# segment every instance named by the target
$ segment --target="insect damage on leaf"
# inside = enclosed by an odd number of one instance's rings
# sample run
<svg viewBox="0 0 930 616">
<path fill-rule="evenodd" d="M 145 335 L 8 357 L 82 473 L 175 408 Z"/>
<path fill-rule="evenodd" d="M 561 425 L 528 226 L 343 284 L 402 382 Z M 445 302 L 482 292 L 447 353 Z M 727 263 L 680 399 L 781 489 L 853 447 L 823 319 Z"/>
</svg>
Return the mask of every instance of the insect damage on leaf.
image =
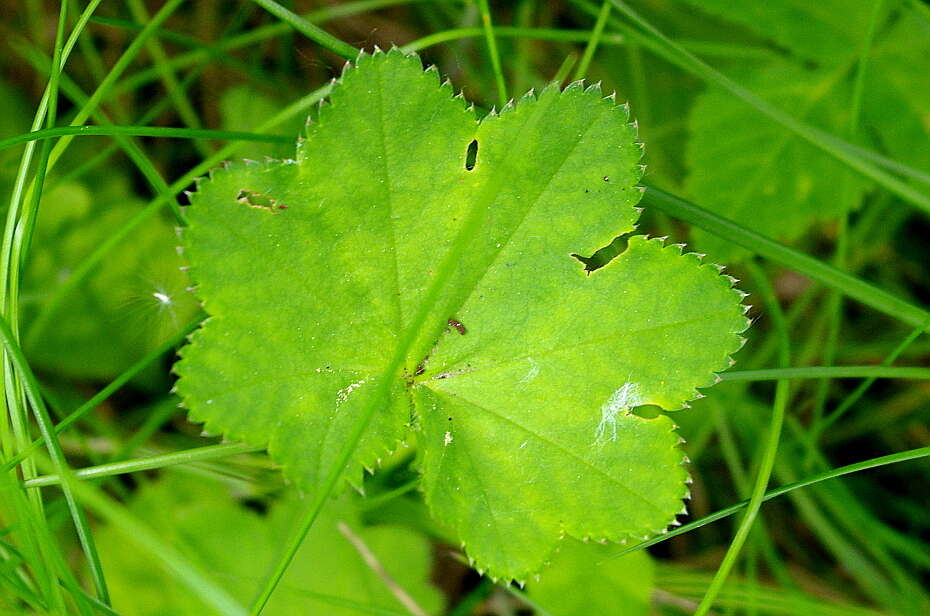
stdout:
<svg viewBox="0 0 930 616">
<path fill-rule="evenodd" d="M 209 318 L 180 354 L 177 389 L 194 419 L 232 439 L 266 445 L 287 476 L 305 491 L 315 491 L 334 469 L 355 484 L 415 428 L 425 497 L 433 513 L 458 534 L 471 558 L 494 577 L 521 580 L 542 568 L 562 535 L 620 542 L 662 531 L 682 508 L 687 478 L 672 421 L 664 414 L 648 420 L 629 411 L 638 404 L 680 409 L 727 368 L 747 325 L 740 294 L 714 266 L 656 238 L 633 235 L 638 215 L 641 148 L 627 110 L 592 86 L 548 87 L 478 121 L 473 110 L 415 56 L 395 51 L 362 56 L 345 70 L 298 148 L 297 163 L 238 164 L 216 172 L 191 199 L 185 253 Z M 287 216 L 270 216 L 256 209 L 287 203 Z M 610 255 L 597 252 L 622 235 L 624 243 Z M 595 268 L 573 256 L 601 254 Z M 340 466 L 346 444 L 354 448 L 349 465 Z M 240 207 L 246 186 L 250 207 Z"/>
<path fill-rule="evenodd" d="M 276 200 L 264 194 L 244 189 L 242 189 L 237 196 L 237 202 L 252 208 L 265 210 L 272 212 L 287 209 L 287 206 L 280 203 Z"/>
</svg>

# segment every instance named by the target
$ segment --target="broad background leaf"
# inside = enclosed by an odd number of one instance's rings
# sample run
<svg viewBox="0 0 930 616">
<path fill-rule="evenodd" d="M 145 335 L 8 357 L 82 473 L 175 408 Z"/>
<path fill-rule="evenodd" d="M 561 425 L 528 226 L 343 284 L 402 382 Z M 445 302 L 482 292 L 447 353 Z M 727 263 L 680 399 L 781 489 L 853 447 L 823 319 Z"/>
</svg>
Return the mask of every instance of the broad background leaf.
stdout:
<svg viewBox="0 0 930 616">
<path fill-rule="evenodd" d="M 802 59 L 820 63 L 831 64 L 843 62 L 856 55 L 868 30 L 873 1 L 859 0 L 856 9 L 852 9 L 848 0 L 822 0 L 815 2 L 804 0 L 768 0 L 764 2 L 737 0 L 684 0 L 689 4 L 705 12 L 742 25 L 762 37 L 771 40 L 788 52 Z M 893 2 L 884 2 L 886 11 Z"/>
<path fill-rule="evenodd" d="M 336 526 L 342 520 L 366 545 L 393 579 L 429 614 L 441 613 L 443 602 L 440 592 L 429 583 L 431 552 L 427 538 L 400 526 L 362 527 L 351 499 L 343 499 L 331 506 L 310 533 L 264 613 L 271 615 L 324 614 L 335 616 L 358 616 L 362 611 L 313 596 L 320 594 L 347 600 L 373 608 L 385 608 L 403 613 L 404 608 Z M 246 605 L 269 565 L 279 552 L 281 542 L 303 505 L 296 497 L 274 504 L 264 516 L 236 500 L 233 490 L 212 478 L 182 473 L 169 473 L 162 479 L 139 490 L 129 508 L 164 539 Z M 115 608 L 122 613 L 143 616 L 208 614 L 210 608 L 139 552 L 125 549 L 125 540 L 116 530 L 105 528 L 97 532 Z"/>
<path fill-rule="evenodd" d="M 587 616 L 594 613 L 603 616 L 645 616 L 651 613 L 651 599 L 655 583 L 655 564 L 644 549 L 619 558 L 606 560 L 617 552 L 615 546 L 586 543 L 570 539 L 563 542 L 553 556 L 551 565 L 540 575 L 539 580 L 528 585 L 528 593 L 533 601 L 558 616 Z"/>
<path fill-rule="evenodd" d="M 930 24 L 909 12 L 888 32 L 886 37 L 876 45 L 867 73 L 867 87 L 864 93 L 865 103 L 864 111 L 865 119 L 877 134 L 879 143 L 893 159 L 930 173 L 930 113 L 930 74 L 924 69 L 930 61 Z M 930 188 L 925 184 L 915 184 L 917 188 L 930 193 Z"/>
<path fill-rule="evenodd" d="M 197 301 L 188 289 L 189 279 L 180 269 L 185 263 L 177 253 L 178 238 L 174 228 L 164 219 L 155 217 L 134 231 L 118 249 L 119 257 L 105 260 L 88 281 L 69 295 L 50 324 L 29 345 L 30 358 L 43 368 L 74 378 L 105 380 L 113 378 L 185 326 L 198 310 Z M 96 183 L 93 195 L 83 183 L 72 182 L 62 185 L 44 197 L 24 283 L 23 302 L 27 323 L 41 309 L 52 292 L 64 283 L 78 265 L 144 205 L 132 197 L 126 179 L 116 175 Z M 134 382 L 149 387 L 165 384 L 156 365 Z"/>
<path fill-rule="evenodd" d="M 795 240 L 815 222 L 831 220 L 857 206 L 869 184 L 851 170 L 743 102 L 718 89 L 710 89 L 700 97 L 690 113 L 691 138 L 688 143 L 687 156 L 689 167 L 686 189 L 691 197 L 722 215 L 767 236 L 786 241 Z M 852 96 L 847 70 L 811 70 L 780 61 L 746 75 L 740 81 L 765 99 L 807 123 L 835 134 L 843 134 L 849 124 L 849 110 Z M 693 233 L 697 248 L 724 262 L 746 257 L 746 251 L 707 233 L 697 230 Z"/>
</svg>

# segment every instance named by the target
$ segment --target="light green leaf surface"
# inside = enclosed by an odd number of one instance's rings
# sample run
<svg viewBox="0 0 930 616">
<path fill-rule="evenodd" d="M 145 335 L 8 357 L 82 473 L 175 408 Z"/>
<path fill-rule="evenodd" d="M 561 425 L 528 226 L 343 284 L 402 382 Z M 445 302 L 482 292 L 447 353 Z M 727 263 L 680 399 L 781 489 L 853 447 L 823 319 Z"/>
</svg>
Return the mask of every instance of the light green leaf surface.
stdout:
<svg viewBox="0 0 930 616">
<path fill-rule="evenodd" d="M 270 615 L 323 614 L 330 616 L 355 616 L 387 609 L 395 613 L 407 613 L 398 600 L 336 525 L 342 521 L 376 558 L 395 583 L 429 614 L 440 613 L 443 601 L 440 592 L 428 582 L 432 554 L 427 539 L 400 526 L 362 527 L 349 500 L 343 499 L 328 506 L 297 556 L 264 613 Z M 129 508 L 159 533 L 160 537 L 197 565 L 241 602 L 247 603 L 279 548 L 281 541 L 302 505 L 295 497 L 274 505 L 265 516 L 238 503 L 228 488 L 208 478 L 171 472 L 163 479 L 140 490 Z M 106 528 L 97 533 L 115 609 L 121 613 L 142 616 L 200 616 L 213 613 L 208 606 L 139 553 L 126 549 L 124 538 L 115 530 Z"/>
<path fill-rule="evenodd" d="M 764 2 L 740 0 L 686 0 L 686 2 L 707 13 L 741 25 L 762 37 L 772 41 L 790 53 L 804 59 L 820 63 L 840 63 L 856 55 L 868 30 L 872 5 L 870 0 L 859 0 L 852 7 L 848 0 L 768 0 Z"/>
<path fill-rule="evenodd" d="M 722 215 L 764 235 L 785 241 L 795 240 L 815 222 L 833 219 L 858 205 L 868 184 L 854 172 L 739 100 L 720 90 L 712 89 L 700 96 L 690 116 L 691 137 L 686 154 L 690 170 L 685 189 L 695 201 Z M 841 135 L 848 125 L 851 91 L 846 71 L 813 71 L 778 61 L 767 68 L 756 71 L 744 82 L 759 95 L 814 126 Z M 698 249 L 723 262 L 745 257 L 747 252 L 709 233 L 695 231 L 694 236 Z"/>
<path fill-rule="evenodd" d="M 562 534 L 618 540 L 660 532 L 682 508 L 686 476 L 673 425 L 665 415 L 645 420 L 629 412 L 644 403 L 678 409 L 726 368 L 748 322 L 728 279 L 679 248 L 634 235 L 622 255 L 589 275 L 574 254 L 587 256 L 636 227 L 640 149 L 626 110 L 593 88 L 547 89 L 479 122 L 432 70 L 423 71 L 418 58 L 395 52 L 363 56 L 344 74 L 293 161 L 264 165 L 236 165 L 215 173 L 194 198 L 186 234 L 186 254 L 210 319 L 181 353 L 178 388 L 194 419 L 233 438 L 263 444 L 303 490 L 313 491 L 338 460 L 338 452 L 361 419 L 374 412 L 346 475 L 353 482 L 404 437 L 409 424 L 419 429 L 425 496 L 434 514 L 457 532 L 470 554 L 495 577 L 523 579 L 540 568 Z M 473 169 L 466 168 L 466 152 L 474 140 L 479 148 Z"/>
<path fill-rule="evenodd" d="M 530 583 L 527 589 L 529 597 L 537 604 L 558 616 L 645 616 L 651 613 L 651 599 L 654 587 L 655 565 L 647 552 L 641 550 L 617 559 L 606 560 L 617 551 L 615 547 L 568 539 L 561 544 L 553 556 L 551 565 L 539 576 L 539 580 Z"/>
<path fill-rule="evenodd" d="M 930 23 L 912 14 L 906 14 L 876 47 L 867 71 L 863 113 L 866 121 L 877 134 L 880 144 L 896 160 L 926 172 L 930 172 L 930 76 L 926 69 L 930 60 Z M 930 193 L 930 186 L 918 183 L 917 188 Z"/>
</svg>

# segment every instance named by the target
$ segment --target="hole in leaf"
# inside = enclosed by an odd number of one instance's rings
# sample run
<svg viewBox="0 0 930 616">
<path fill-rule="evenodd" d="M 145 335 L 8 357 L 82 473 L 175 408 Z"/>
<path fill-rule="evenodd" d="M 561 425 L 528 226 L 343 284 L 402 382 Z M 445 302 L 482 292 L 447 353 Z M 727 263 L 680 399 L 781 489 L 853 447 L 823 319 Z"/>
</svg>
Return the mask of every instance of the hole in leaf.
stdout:
<svg viewBox="0 0 930 616">
<path fill-rule="evenodd" d="M 468 146 L 466 154 L 465 166 L 466 170 L 470 171 L 474 169 L 476 163 L 478 150 L 478 141 L 475 139 L 470 142 Z"/>
<path fill-rule="evenodd" d="M 645 419 L 653 419 L 657 417 L 661 414 L 661 410 L 660 406 L 647 404 L 630 408 L 629 412 L 632 414 Z"/>
<path fill-rule="evenodd" d="M 287 209 L 287 206 L 282 204 L 275 199 L 265 194 L 259 192 L 241 189 L 236 198 L 238 202 L 249 207 L 274 212 L 281 210 Z"/>
<path fill-rule="evenodd" d="M 591 256 L 587 257 L 574 253 L 570 255 L 585 265 L 585 272 L 590 273 L 603 267 L 612 260 L 624 252 L 627 248 L 630 237 L 636 233 L 634 231 L 616 237 L 606 246 L 597 250 Z"/>
<path fill-rule="evenodd" d="M 262 516 L 266 515 L 269 509 L 269 503 L 264 499 L 252 497 L 248 497 L 241 500 L 241 504 L 246 508 Z"/>
</svg>

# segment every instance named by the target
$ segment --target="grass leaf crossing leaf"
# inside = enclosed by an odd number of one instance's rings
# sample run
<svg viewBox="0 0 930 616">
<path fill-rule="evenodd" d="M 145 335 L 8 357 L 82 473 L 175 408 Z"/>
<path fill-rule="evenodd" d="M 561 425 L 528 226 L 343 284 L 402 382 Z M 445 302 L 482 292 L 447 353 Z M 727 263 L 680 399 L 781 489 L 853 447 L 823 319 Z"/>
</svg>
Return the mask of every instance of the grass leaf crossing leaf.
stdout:
<svg viewBox="0 0 930 616">
<path fill-rule="evenodd" d="M 618 541 L 662 531 L 682 508 L 687 478 L 672 421 L 663 414 L 649 420 L 631 412 L 641 404 L 680 409 L 727 367 L 747 324 L 738 292 L 716 267 L 659 240 L 632 235 L 624 252 L 597 270 L 587 271 L 582 261 L 615 238 L 635 231 L 641 149 L 627 110 L 592 86 L 549 87 L 481 120 L 415 56 L 395 51 L 362 56 L 343 74 L 292 161 L 231 165 L 201 184 L 190 209 L 184 249 L 209 319 L 182 351 L 177 388 L 193 418 L 228 437 L 265 445 L 298 487 L 313 492 L 340 462 L 340 451 L 362 433 L 345 475 L 353 484 L 415 428 L 427 501 L 434 515 L 456 530 L 471 557 L 494 577 L 524 579 L 543 565 L 562 534 Z"/>
<path fill-rule="evenodd" d="M 802 0 L 774 0 L 765 3 L 743 2 L 732 0 L 685 0 L 697 9 L 730 22 L 737 23 L 760 36 L 772 41 L 789 53 L 803 60 L 827 64 L 840 64 L 855 55 L 865 37 L 871 18 L 872 3 L 863 3 L 851 11 L 846 0 L 825 0 L 815 3 Z"/>
</svg>

